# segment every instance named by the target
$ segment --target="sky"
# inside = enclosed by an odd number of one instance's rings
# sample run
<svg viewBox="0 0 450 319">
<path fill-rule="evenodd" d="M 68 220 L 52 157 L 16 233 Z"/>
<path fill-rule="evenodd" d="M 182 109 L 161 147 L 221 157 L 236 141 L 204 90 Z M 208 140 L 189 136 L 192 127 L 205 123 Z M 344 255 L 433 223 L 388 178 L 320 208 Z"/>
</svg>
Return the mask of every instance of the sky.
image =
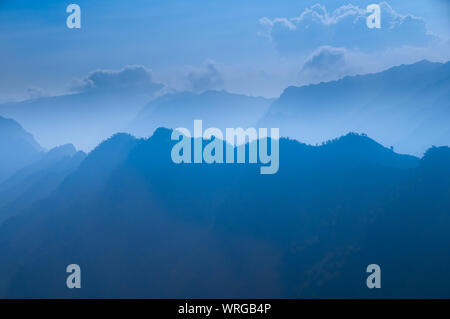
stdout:
<svg viewBox="0 0 450 319">
<path fill-rule="evenodd" d="M 0 103 L 43 96 L 64 94 L 86 89 L 87 85 L 140 85 L 144 75 L 151 79 L 151 88 L 161 88 L 161 92 L 180 91 L 202 91 L 210 89 L 224 89 L 231 92 L 257 96 L 276 97 L 289 85 L 300 85 L 336 79 L 346 75 L 379 71 L 394 65 L 411 63 L 424 59 L 444 62 L 450 60 L 450 0 L 400 0 L 378 1 L 346 0 L 313 1 L 231 0 L 227 1 L 165 0 L 104 1 L 88 0 L 59 1 L 53 0 L 29 1 L 0 0 Z M 381 29 L 368 29 L 365 22 L 366 6 L 373 3 L 381 4 Z M 71 2 L 81 6 L 81 29 L 68 29 L 66 8 Z"/>
</svg>

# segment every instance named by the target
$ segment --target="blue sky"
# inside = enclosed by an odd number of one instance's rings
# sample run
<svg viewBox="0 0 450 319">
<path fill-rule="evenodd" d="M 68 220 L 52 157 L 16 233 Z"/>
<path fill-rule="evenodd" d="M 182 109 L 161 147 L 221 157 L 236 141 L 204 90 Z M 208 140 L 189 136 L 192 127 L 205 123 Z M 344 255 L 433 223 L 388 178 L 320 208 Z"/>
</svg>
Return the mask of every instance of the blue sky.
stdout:
<svg viewBox="0 0 450 319">
<path fill-rule="evenodd" d="M 226 89 L 233 92 L 273 97 L 278 95 L 287 86 L 334 79 L 347 74 L 371 72 L 402 63 L 411 63 L 424 58 L 440 61 L 449 60 L 450 14 L 449 0 L 390 0 L 384 4 L 388 13 L 382 12 L 382 30 L 378 33 L 370 33 L 363 23 L 355 24 L 354 17 L 340 19 L 334 24 L 323 26 L 313 18 L 297 19 L 308 10 L 316 17 L 325 11 L 328 17 L 337 17 L 341 12 L 350 10 L 348 4 L 361 9 L 376 1 L 347 0 L 313 1 L 225 1 L 221 0 L 197 1 L 142 1 L 98 1 L 92 0 L 60 1 L 18 1 L 0 0 L 0 102 L 49 94 L 61 94 L 75 90 L 78 82 L 85 81 L 94 70 L 121 70 L 128 65 L 144 66 L 151 73 L 152 81 L 163 84 L 166 90 Z M 71 3 L 79 4 L 82 10 L 82 29 L 67 29 L 65 8 Z M 286 26 L 286 21 L 294 23 L 295 31 Z"/>
</svg>

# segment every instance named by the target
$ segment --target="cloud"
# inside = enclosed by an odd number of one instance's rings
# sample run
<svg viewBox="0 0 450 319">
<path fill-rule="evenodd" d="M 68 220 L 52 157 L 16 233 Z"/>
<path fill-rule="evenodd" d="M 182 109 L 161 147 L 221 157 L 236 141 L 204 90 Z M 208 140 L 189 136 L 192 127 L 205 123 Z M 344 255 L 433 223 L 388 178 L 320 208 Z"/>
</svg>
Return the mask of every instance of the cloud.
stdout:
<svg viewBox="0 0 450 319">
<path fill-rule="evenodd" d="M 26 94 L 26 99 L 35 99 L 47 96 L 48 95 L 45 91 L 40 88 L 36 87 L 31 87 L 27 89 Z"/>
<path fill-rule="evenodd" d="M 137 65 L 130 66 L 126 66 L 119 70 L 97 70 L 92 72 L 86 77 L 76 83 L 72 89 L 77 92 L 115 92 L 122 91 L 151 94 L 162 88 L 162 84 L 153 82 L 151 70 L 143 66 Z"/>
<path fill-rule="evenodd" d="M 222 89 L 224 85 L 223 77 L 217 66 L 217 64 L 213 61 L 210 60 L 205 62 L 204 66 L 201 68 L 191 69 L 187 75 L 187 89 L 197 92 L 214 89 Z"/>
<path fill-rule="evenodd" d="M 328 46 L 322 46 L 307 58 L 302 67 L 299 75 L 308 82 L 318 82 L 335 80 L 347 75 L 356 73 L 357 69 L 353 64 L 349 62 L 349 57 L 350 53 L 344 48 L 336 48 Z"/>
<path fill-rule="evenodd" d="M 428 33 L 425 22 L 422 18 L 413 16 L 408 14 L 404 15 L 397 13 L 387 2 L 381 2 L 381 29 L 369 29 L 366 24 L 366 18 L 368 14 L 365 9 L 351 4 L 342 6 L 329 13 L 324 5 L 317 4 L 304 10 L 299 16 L 291 18 L 278 18 L 270 19 L 266 17 L 260 19 L 260 23 L 265 29 L 265 35 L 273 41 L 280 52 L 284 54 L 295 53 L 309 53 L 319 47 L 326 46 L 341 47 L 368 52 L 405 46 L 426 47 L 439 37 Z"/>
</svg>

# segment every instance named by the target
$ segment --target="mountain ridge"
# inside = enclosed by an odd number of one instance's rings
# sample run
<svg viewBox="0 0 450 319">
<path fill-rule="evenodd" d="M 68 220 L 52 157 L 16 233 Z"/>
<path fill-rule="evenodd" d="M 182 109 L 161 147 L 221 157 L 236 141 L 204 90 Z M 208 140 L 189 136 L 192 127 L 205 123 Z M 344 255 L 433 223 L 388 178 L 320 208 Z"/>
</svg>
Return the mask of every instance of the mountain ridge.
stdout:
<svg viewBox="0 0 450 319">
<path fill-rule="evenodd" d="M 394 264 L 401 268 L 413 256 L 394 241 L 386 252 L 373 244 L 387 245 L 386 239 L 395 237 L 393 230 L 399 226 L 405 241 L 416 242 L 424 237 L 429 244 L 441 242 L 436 251 L 441 252 L 447 240 L 442 241 L 442 230 L 436 223 L 447 225 L 443 192 L 449 186 L 444 177 L 438 184 L 430 184 L 433 174 L 450 165 L 447 154 L 449 148 L 432 148 L 423 159 L 399 155 L 366 136 L 352 133 L 323 145 L 313 146 L 284 138 L 280 139 L 281 160 L 279 173 L 272 175 L 259 175 L 256 165 L 228 164 L 174 164 L 170 158 L 170 151 L 175 142 L 170 140 L 171 130 L 160 128 L 149 139 L 137 139 L 128 134 L 116 134 L 102 143 L 90 153 L 81 165 L 48 197 L 0 225 L 0 256 L 4 256 L 0 269 L 5 276 L 0 281 L 0 295 L 11 297 L 123 297 L 231 297 L 366 297 L 369 293 L 352 283 L 358 282 L 360 264 L 375 254 L 384 265 Z M 416 192 L 416 185 L 428 189 L 427 193 L 415 194 L 416 200 L 437 204 L 436 219 L 427 221 L 428 229 L 437 229 L 434 233 L 423 231 L 415 238 L 406 232 L 404 216 L 410 210 L 411 221 L 406 224 L 414 228 L 423 223 L 425 206 L 398 200 Z M 90 284 L 84 289 L 73 292 L 62 288 L 54 273 L 75 261 L 82 266 L 84 280 Z M 379 296 L 434 296 L 419 282 L 407 292 L 402 287 L 411 278 L 406 274 L 391 278 L 388 270 L 385 279 L 396 284 Z M 436 282 L 441 272 L 428 272 L 427 278 L 442 296 L 446 282 Z M 410 266 L 410 274 L 421 269 L 421 263 Z M 333 278 L 326 277 L 330 271 L 337 272 Z M 242 281 L 243 275 L 247 285 L 233 284 Z M 432 258 L 439 258 L 434 253 L 426 253 Z M 334 269 L 336 263 L 346 267 Z"/>
<path fill-rule="evenodd" d="M 23 129 L 23 127 L 13 119 L 8 119 L 0 116 L 0 150 L 2 151 L 2 155 L 0 158 L 0 182 L 11 176 L 14 172 L 38 159 L 42 156 L 44 149 L 39 145 L 31 134 Z"/>
<path fill-rule="evenodd" d="M 272 103 L 267 113 L 257 124 L 261 127 L 279 127 L 281 135 L 299 139 L 312 144 L 342 135 L 349 131 L 365 133 L 386 145 L 392 145 L 404 153 L 420 155 L 431 145 L 448 145 L 450 138 L 445 120 L 450 117 L 450 62 L 443 63 L 424 61 L 412 64 L 393 67 L 381 72 L 345 77 L 339 80 L 297 87 L 291 86 L 284 90 L 280 97 Z"/>
</svg>

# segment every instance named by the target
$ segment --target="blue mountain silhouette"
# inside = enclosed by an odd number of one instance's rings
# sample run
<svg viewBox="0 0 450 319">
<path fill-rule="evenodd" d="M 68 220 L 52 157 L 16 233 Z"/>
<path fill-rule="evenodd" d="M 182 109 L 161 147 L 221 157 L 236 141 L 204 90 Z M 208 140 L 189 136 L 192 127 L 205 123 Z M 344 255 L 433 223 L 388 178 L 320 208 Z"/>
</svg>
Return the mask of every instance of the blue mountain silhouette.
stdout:
<svg viewBox="0 0 450 319">
<path fill-rule="evenodd" d="M 448 229 L 450 222 L 448 193 L 450 189 L 450 151 L 448 147 L 430 148 L 422 159 L 393 152 L 366 136 L 352 133 L 316 147 L 285 138 L 280 140 L 280 169 L 276 175 L 260 175 L 257 164 L 174 164 L 169 155 L 174 142 L 170 140 L 171 130 L 160 128 L 149 139 L 137 139 L 127 134 L 116 134 L 101 144 L 45 199 L 39 200 L 0 226 L 0 295 L 7 297 L 174 297 L 182 298 L 213 297 L 449 297 L 447 269 L 450 265 Z M 388 289 L 372 291 L 365 287 L 365 267 L 371 263 L 381 264 Z M 83 288 L 75 291 L 65 288 L 65 267 L 73 262 L 83 268 Z"/>
</svg>

